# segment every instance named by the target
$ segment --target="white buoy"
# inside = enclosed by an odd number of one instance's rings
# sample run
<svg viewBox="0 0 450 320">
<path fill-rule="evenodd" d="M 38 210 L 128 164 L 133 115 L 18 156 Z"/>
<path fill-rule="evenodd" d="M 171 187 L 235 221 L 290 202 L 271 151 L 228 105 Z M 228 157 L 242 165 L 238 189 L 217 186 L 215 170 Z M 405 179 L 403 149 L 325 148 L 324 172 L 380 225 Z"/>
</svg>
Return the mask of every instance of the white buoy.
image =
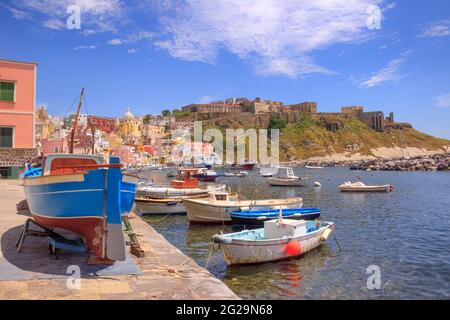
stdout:
<svg viewBox="0 0 450 320">
<path fill-rule="evenodd" d="M 322 186 L 321 185 L 320 182 L 316 182 L 318 181 L 314 182 L 314 185 L 318 187 Z"/>
</svg>

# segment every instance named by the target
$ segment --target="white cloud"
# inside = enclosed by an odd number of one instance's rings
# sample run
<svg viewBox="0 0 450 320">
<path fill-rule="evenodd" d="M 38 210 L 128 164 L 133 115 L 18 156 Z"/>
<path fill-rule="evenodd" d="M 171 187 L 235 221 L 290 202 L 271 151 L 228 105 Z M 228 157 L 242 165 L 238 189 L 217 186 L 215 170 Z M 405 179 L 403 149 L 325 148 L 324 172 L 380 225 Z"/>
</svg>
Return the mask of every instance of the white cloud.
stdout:
<svg viewBox="0 0 450 320">
<path fill-rule="evenodd" d="M 130 34 L 126 37 L 122 38 L 116 38 L 109 41 L 108 40 L 108 44 L 113 45 L 120 45 L 125 43 L 130 44 L 134 44 L 140 41 L 147 39 L 153 38 L 154 34 L 153 32 L 145 31 L 141 31 Z"/>
<path fill-rule="evenodd" d="M 158 47 L 166 49 L 174 57 L 187 60 L 215 63 L 220 50 L 224 49 L 251 63 L 255 68 L 256 72 L 265 75 L 282 75 L 293 77 L 309 73 L 330 73 L 326 68 L 317 64 L 310 55 L 315 51 L 335 44 L 352 43 L 364 40 L 370 33 L 366 26 L 367 15 L 366 11 L 369 4 L 380 4 L 382 0 L 350 0 L 346 1 L 334 0 L 244 0 L 200 0 L 183 2 L 176 0 L 166 0 L 160 11 L 164 14 L 161 19 L 168 37 L 155 42 Z"/>
<path fill-rule="evenodd" d="M 420 37 L 425 38 L 431 38 L 436 37 L 449 36 L 450 34 L 450 19 L 445 19 L 447 20 L 442 20 L 435 22 L 429 24 L 423 28 Z"/>
<path fill-rule="evenodd" d="M 79 6 L 81 13 L 81 27 L 90 27 L 98 31 L 116 31 L 118 25 L 125 19 L 123 3 L 119 0 L 19 0 L 14 3 L 23 10 L 27 10 L 32 13 L 36 13 L 46 16 L 48 20 L 57 19 L 64 22 L 68 17 L 67 8 L 72 5 Z"/>
<path fill-rule="evenodd" d="M 436 103 L 438 107 L 450 107 L 450 93 L 448 94 L 447 94 L 440 96 L 436 98 Z"/>
<path fill-rule="evenodd" d="M 199 98 L 196 102 L 196 103 L 203 104 L 209 103 L 213 102 L 215 98 L 212 96 L 203 96 Z"/>
<path fill-rule="evenodd" d="M 51 18 L 51 19 L 46 20 L 41 24 L 46 28 L 56 30 L 60 30 L 66 27 L 65 23 L 64 23 L 60 20 L 55 18 Z"/>
<path fill-rule="evenodd" d="M 111 45 L 120 45 L 124 42 L 120 39 L 116 38 L 117 39 L 112 39 L 108 41 L 108 44 Z"/>
<path fill-rule="evenodd" d="M 82 45 L 80 46 L 74 47 L 74 50 L 85 50 L 87 49 L 92 50 L 97 48 L 97 46 L 95 45 Z"/>
<path fill-rule="evenodd" d="M 30 17 L 30 15 L 26 12 L 13 7 L 7 5 L 3 3 L 0 5 L 4 7 L 11 12 L 11 13 L 15 19 L 20 20 L 25 19 L 29 19 Z"/>
<path fill-rule="evenodd" d="M 127 52 L 129 54 L 134 54 L 138 52 L 138 50 L 134 48 L 130 49 L 128 49 Z"/>
<path fill-rule="evenodd" d="M 370 88 L 373 87 L 378 86 L 384 83 L 398 81 L 404 78 L 404 75 L 400 74 L 400 67 L 405 61 L 406 56 L 407 56 L 412 52 L 409 50 L 402 53 L 400 58 L 395 59 L 389 62 L 389 64 L 384 68 L 375 73 L 367 79 L 360 83 L 360 87 Z"/>
</svg>

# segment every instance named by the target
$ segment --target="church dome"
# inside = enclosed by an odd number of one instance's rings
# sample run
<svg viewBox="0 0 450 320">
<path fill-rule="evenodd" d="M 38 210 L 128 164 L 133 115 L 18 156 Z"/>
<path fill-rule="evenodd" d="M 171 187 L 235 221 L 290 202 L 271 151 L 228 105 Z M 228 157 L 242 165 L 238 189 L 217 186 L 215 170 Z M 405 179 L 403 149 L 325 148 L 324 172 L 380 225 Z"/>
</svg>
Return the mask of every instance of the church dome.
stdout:
<svg viewBox="0 0 450 320">
<path fill-rule="evenodd" d="M 125 111 L 123 118 L 126 119 L 134 119 L 134 116 L 131 112 L 129 107 L 126 113 Z"/>
</svg>

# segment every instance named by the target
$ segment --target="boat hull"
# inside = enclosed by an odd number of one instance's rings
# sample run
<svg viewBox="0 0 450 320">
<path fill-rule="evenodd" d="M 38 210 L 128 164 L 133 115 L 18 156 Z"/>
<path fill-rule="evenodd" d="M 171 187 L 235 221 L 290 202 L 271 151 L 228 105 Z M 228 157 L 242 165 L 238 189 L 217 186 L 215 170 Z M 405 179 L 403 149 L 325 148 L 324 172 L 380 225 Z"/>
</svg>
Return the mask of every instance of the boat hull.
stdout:
<svg viewBox="0 0 450 320">
<path fill-rule="evenodd" d="M 136 212 L 140 215 L 165 215 L 169 214 L 180 215 L 186 215 L 186 209 L 184 205 L 182 200 L 170 199 L 141 199 L 137 198 L 135 201 L 136 203 Z"/>
<path fill-rule="evenodd" d="M 88 171 L 84 173 L 55 175 L 27 178 L 23 180 L 23 185 L 30 211 L 34 219 L 42 225 L 50 229 L 59 228 L 75 233 L 82 237 L 89 251 L 99 257 L 107 257 L 113 260 L 123 260 L 125 256 L 125 243 L 119 243 L 123 236 L 121 228 L 121 205 L 123 183 L 119 169 L 99 169 Z M 106 242 L 115 244 L 107 246 Z M 107 235 L 105 229 L 109 230 Z"/>
<path fill-rule="evenodd" d="M 306 235 L 295 237 L 269 240 L 249 240 L 231 239 L 221 235 L 217 235 L 213 236 L 213 241 L 219 244 L 224 257 L 225 261 L 228 266 L 239 265 L 255 264 L 294 258 L 302 255 L 318 247 L 324 243 L 331 232 L 334 225 L 330 224 L 327 227 L 323 227 L 318 230 Z M 299 243 L 300 250 L 295 254 L 289 254 L 286 249 L 286 245 L 291 241 L 295 241 Z M 248 232 L 260 232 L 264 229 L 257 229 L 255 230 L 248 230 Z M 327 228 L 331 231 L 326 232 Z"/>
<path fill-rule="evenodd" d="M 307 184 L 305 180 L 301 179 L 286 179 L 272 178 L 268 178 L 267 182 L 268 182 L 269 185 L 274 186 L 295 186 L 293 187 L 300 186 L 306 186 Z"/>
<path fill-rule="evenodd" d="M 357 193 L 364 192 L 390 192 L 392 191 L 392 187 L 389 185 L 386 185 L 382 186 L 374 186 L 358 187 L 354 187 L 340 186 L 339 189 L 342 192 L 359 192 Z"/>
<path fill-rule="evenodd" d="M 230 213 L 234 211 L 238 211 L 251 206 L 256 207 L 277 207 L 282 206 L 285 208 L 297 208 L 302 206 L 303 202 L 302 198 L 293 198 L 289 199 L 255 200 L 228 201 L 216 201 L 212 203 L 207 200 L 197 200 L 187 199 L 183 201 L 186 208 L 188 219 L 190 223 L 205 224 L 213 224 L 230 223 L 232 222 Z"/>
</svg>

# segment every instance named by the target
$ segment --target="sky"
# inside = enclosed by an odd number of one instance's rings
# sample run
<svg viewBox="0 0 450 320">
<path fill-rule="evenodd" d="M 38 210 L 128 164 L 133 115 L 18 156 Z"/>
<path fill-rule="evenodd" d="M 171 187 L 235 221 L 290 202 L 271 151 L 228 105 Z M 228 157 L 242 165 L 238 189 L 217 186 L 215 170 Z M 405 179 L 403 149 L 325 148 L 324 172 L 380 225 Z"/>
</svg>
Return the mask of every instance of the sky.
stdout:
<svg viewBox="0 0 450 320">
<path fill-rule="evenodd" d="M 450 1 L 368 0 L 189 0 L 126 0 L 0 0 L 0 59 L 38 62 L 37 104 L 46 106 L 50 113 L 63 116 L 75 111 L 76 100 L 82 87 L 86 89 L 83 112 L 113 117 L 122 116 L 129 106 L 134 115 L 158 114 L 165 109 L 174 109 L 190 103 L 204 103 L 232 97 L 259 97 L 289 104 L 316 100 L 319 111 L 334 112 L 346 105 L 362 105 L 369 111 L 395 112 L 395 121 L 412 123 L 418 130 L 440 137 L 450 138 Z"/>
</svg>

